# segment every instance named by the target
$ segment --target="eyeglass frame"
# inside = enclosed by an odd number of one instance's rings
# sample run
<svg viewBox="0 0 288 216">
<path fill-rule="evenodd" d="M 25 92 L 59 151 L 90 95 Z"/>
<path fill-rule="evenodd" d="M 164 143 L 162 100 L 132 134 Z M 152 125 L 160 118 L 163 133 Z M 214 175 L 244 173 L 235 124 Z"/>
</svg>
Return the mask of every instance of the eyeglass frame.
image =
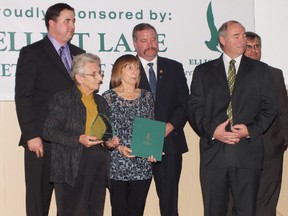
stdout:
<svg viewBox="0 0 288 216">
<path fill-rule="evenodd" d="M 96 78 L 99 76 L 101 76 L 103 79 L 104 75 L 104 71 L 102 70 L 100 70 L 100 72 L 94 74 L 90 74 L 84 73 L 84 75 L 86 75 Z"/>
<path fill-rule="evenodd" d="M 253 49 L 257 50 L 260 50 L 261 49 L 261 45 L 259 44 L 255 44 L 253 45 L 246 45 L 246 49 L 251 50 L 255 50 Z"/>
</svg>

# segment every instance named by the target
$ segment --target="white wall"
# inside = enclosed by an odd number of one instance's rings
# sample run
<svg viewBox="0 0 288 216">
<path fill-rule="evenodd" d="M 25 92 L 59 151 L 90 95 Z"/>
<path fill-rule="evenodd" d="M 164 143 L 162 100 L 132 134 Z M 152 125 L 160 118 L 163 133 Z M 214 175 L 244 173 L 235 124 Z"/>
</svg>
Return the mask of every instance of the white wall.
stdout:
<svg viewBox="0 0 288 216">
<path fill-rule="evenodd" d="M 282 69 L 286 80 L 286 86 L 288 83 L 288 57 L 287 53 L 288 49 L 288 11 L 288 0 L 255 0 L 255 30 L 262 38 L 263 47 L 262 50 L 262 61 L 266 62 L 272 66 Z"/>
</svg>

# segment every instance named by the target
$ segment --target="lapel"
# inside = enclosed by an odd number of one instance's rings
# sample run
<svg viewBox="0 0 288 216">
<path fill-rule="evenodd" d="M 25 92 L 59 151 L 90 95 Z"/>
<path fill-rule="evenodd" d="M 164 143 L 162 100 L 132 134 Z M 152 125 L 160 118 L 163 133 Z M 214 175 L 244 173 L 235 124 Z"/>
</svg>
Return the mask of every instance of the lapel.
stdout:
<svg viewBox="0 0 288 216">
<path fill-rule="evenodd" d="M 222 85 L 226 88 L 227 92 L 229 92 L 229 89 L 227 77 L 224 64 L 223 59 L 223 53 L 218 59 L 217 58 L 213 64 L 213 72 Z"/>
<path fill-rule="evenodd" d="M 147 76 L 146 75 L 144 68 L 144 67 L 141 62 L 140 59 L 139 59 L 140 63 L 140 81 L 139 88 L 144 89 L 150 91 L 151 91 Z M 139 58 L 137 54 L 137 56 L 135 57 Z"/>
<path fill-rule="evenodd" d="M 165 62 L 162 58 L 158 56 L 157 63 L 157 78 L 156 95 L 156 99 L 157 97 L 159 86 L 163 85 L 165 82 L 165 71 L 167 72 L 168 70 L 165 64 Z M 140 70 L 141 79 L 140 77 L 140 83 L 139 87 L 146 90 L 151 91 L 149 82 L 144 69 L 144 67 L 141 63 Z"/>
<path fill-rule="evenodd" d="M 71 80 L 71 78 L 58 54 L 53 45 L 47 36 L 43 39 L 44 45 L 43 49 L 50 58 L 60 70 L 58 70 L 65 74 L 65 76 Z"/>
<path fill-rule="evenodd" d="M 70 42 L 67 43 L 70 51 L 72 61 L 73 63 L 73 60 L 74 56 L 79 54 L 81 53 L 76 54 L 78 53 L 77 52 L 73 46 L 72 46 Z"/>
<path fill-rule="evenodd" d="M 165 63 L 161 57 L 159 56 L 158 55 L 157 64 L 157 89 L 158 87 L 158 86 L 164 83 L 165 83 L 166 77 L 168 77 L 164 75 L 167 75 L 168 69 L 166 67 Z M 157 93 L 157 90 L 156 91 Z"/>
<path fill-rule="evenodd" d="M 236 82 L 235 80 L 234 90 L 237 90 L 246 76 L 248 71 L 250 71 L 250 64 L 248 60 L 248 56 L 247 58 L 244 54 L 241 59 L 241 60 L 238 71 L 237 70 Z"/>
<path fill-rule="evenodd" d="M 245 81 L 246 77 L 251 70 L 251 64 L 247 57 L 243 55 L 242 56 L 238 71 L 237 72 L 236 79 L 232 96 L 232 97 L 233 117 L 235 121 L 236 124 L 237 122 L 237 120 L 241 114 L 241 106 L 243 102 L 244 101 L 240 100 L 239 94 L 243 94 L 242 88 L 247 85 L 243 84 Z"/>
<path fill-rule="evenodd" d="M 243 88 L 243 82 L 245 82 L 245 80 L 250 71 L 252 66 L 250 60 L 249 62 L 249 58 L 244 55 L 242 55 L 241 61 L 238 69 L 234 86 L 234 88 L 232 97 L 236 97 L 237 99 L 238 95 L 236 94 L 240 93 L 241 95 L 242 91 L 241 88 Z"/>
</svg>

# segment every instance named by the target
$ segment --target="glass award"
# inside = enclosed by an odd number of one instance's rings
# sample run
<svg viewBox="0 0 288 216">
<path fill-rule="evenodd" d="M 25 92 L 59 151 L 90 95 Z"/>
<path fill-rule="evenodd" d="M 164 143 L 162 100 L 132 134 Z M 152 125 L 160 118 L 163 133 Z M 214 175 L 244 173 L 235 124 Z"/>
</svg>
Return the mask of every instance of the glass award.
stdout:
<svg viewBox="0 0 288 216">
<path fill-rule="evenodd" d="M 114 136 L 114 129 L 112 124 L 111 121 L 107 115 L 103 114 L 98 114 L 92 124 L 90 130 L 90 134 L 91 136 L 95 136 L 97 139 L 98 140 L 108 141 L 110 139 Z"/>
</svg>

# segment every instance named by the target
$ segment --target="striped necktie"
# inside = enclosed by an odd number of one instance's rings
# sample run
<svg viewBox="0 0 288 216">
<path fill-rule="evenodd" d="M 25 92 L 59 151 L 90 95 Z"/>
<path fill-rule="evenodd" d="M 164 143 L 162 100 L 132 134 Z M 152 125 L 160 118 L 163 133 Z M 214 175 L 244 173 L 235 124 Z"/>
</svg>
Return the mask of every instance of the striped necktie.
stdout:
<svg viewBox="0 0 288 216">
<path fill-rule="evenodd" d="M 70 72 L 70 66 L 66 57 L 64 50 L 65 47 L 63 46 L 61 46 L 59 50 L 59 55 L 62 61 L 68 72 L 69 74 Z"/>
<path fill-rule="evenodd" d="M 229 63 L 228 74 L 228 84 L 230 92 L 230 99 L 231 97 L 227 111 L 227 114 L 230 121 L 230 125 L 232 126 L 233 124 L 233 119 L 232 102 L 232 95 L 236 78 L 236 72 L 235 65 L 236 61 L 235 60 L 231 60 Z"/>
</svg>

